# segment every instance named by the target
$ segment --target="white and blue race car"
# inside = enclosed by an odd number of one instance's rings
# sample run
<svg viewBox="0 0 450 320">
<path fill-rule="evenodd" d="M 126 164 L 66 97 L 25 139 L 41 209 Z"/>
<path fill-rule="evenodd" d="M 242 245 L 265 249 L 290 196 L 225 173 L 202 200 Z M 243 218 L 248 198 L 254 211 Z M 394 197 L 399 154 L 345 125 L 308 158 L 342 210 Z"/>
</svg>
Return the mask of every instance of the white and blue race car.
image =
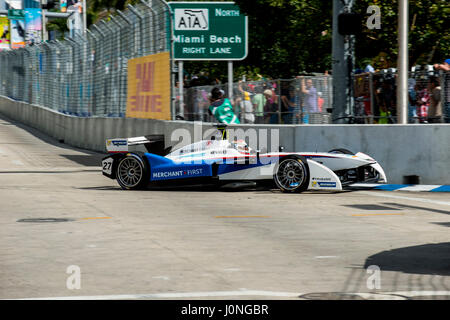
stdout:
<svg viewBox="0 0 450 320">
<path fill-rule="evenodd" d="M 105 176 L 116 180 L 123 189 L 142 189 L 150 186 L 179 185 L 206 185 L 213 184 L 219 186 L 248 186 L 248 183 L 270 186 L 275 186 L 283 192 L 293 193 L 308 190 L 341 190 L 345 187 L 358 182 L 386 183 L 387 179 L 384 171 L 380 164 L 368 155 L 361 153 L 354 154 L 346 149 L 335 149 L 326 153 L 318 152 L 279 152 L 263 153 L 253 150 L 242 140 L 214 139 L 201 141 L 185 146 L 173 151 L 169 148 L 165 148 L 163 136 L 150 135 L 146 136 L 129 138 L 107 139 L 106 146 L 109 155 L 102 159 L 102 171 Z M 129 146 L 145 145 L 147 152 L 130 151 Z"/>
</svg>

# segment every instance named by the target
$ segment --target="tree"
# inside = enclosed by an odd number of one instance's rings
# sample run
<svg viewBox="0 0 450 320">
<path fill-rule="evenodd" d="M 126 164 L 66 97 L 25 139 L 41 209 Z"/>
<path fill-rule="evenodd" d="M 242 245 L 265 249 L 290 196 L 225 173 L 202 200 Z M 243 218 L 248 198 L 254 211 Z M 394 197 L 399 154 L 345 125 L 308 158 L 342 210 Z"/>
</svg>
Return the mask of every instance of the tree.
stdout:
<svg viewBox="0 0 450 320">
<path fill-rule="evenodd" d="M 246 60 L 234 62 L 235 78 L 245 74 L 250 78 L 258 74 L 273 78 L 291 78 L 303 72 L 323 72 L 331 69 L 332 15 L 332 1 L 314 0 L 235 0 L 242 13 L 248 16 L 249 26 L 249 52 Z M 354 2 L 353 11 L 362 14 L 364 18 L 361 22 L 364 32 L 357 36 L 355 45 L 356 65 L 362 67 L 368 62 L 379 68 L 396 67 L 397 49 L 397 22 L 398 0 L 389 1 L 373 0 L 359 0 Z M 432 63 L 450 57 L 450 33 L 448 21 L 450 6 L 448 0 L 409 0 L 410 22 L 409 48 L 410 58 L 410 65 Z M 226 81 L 227 67 L 225 62 L 206 61 L 204 62 L 185 62 L 185 69 L 192 74 L 208 71 L 210 77 Z M 128 3 L 136 3 L 138 0 L 90 0 L 89 5 L 90 10 L 99 17 L 113 13 L 115 9 L 123 10 Z M 379 5 L 381 10 L 381 29 L 369 30 L 366 26 L 366 21 L 369 16 L 366 12 L 368 5 Z"/>
<path fill-rule="evenodd" d="M 256 1 L 235 0 L 242 12 L 248 16 L 249 22 L 249 56 L 243 63 L 259 67 L 262 73 L 277 78 L 291 78 L 301 72 L 322 72 L 331 68 L 331 30 L 332 8 L 328 1 L 314 0 L 260 0 Z"/>
<path fill-rule="evenodd" d="M 410 26 L 409 37 L 409 59 L 410 65 L 423 64 L 431 64 L 435 61 L 442 61 L 450 55 L 450 28 L 448 22 L 448 18 L 450 14 L 450 5 L 448 0 L 409 0 L 409 22 Z M 381 29 L 376 29 L 370 30 L 364 27 L 362 35 L 356 37 L 356 51 L 357 61 L 361 62 L 365 59 L 371 60 L 375 67 L 396 67 L 398 50 L 397 41 L 397 24 L 398 0 L 389 1 L 371 0 L 361 0 L 355 2 L 354 11 L 366 14 L 365 13 L 368 6 L 374 4 L 379 6 L 381 10 Z"/>
</svg>

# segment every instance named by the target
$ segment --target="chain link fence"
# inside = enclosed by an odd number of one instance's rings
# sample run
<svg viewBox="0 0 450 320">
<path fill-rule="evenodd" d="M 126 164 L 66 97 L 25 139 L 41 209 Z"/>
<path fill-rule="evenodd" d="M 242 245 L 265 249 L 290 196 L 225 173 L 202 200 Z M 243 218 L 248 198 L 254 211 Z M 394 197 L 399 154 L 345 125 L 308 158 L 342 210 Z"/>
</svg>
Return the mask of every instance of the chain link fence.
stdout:
<svg viewBox="0 0 450 320">
<path fill-rule="evenodd" d="M 440 81 L 442 93 L 441 97 L 442 101 L 443 114 L 444 122 L 446 123 L 450 123 L 450 71 L 446 71 L 448 72 L 441 72 L 440 77 Z"/>
<path fill-rule="evenodd" d="M 306 76 L 293 79 L 283 79 L 263 81 L 249 81 L 233 83 L 233 89 L 231 101 L 234 111 L 241 123 L 260 124 L 316 124 L 331 123 L 332 93 L 332 76 Z M 228 84 L 219 84 L 221 85 L 199 86 L 184 89 L 183 96 L 184 107 L 180 108 L 180 97 L 178 91 L 175 106 L 178 118 L 193 121 L 216 122 L 215 118 L 208 112 L 210 104 L 209 95 L 214 86 L 224 91 L 224 97 L 230 97 Z M 180 115 L 180 110 L 185 111 Z"/>
<path fill-rule="evenodd" d="M 409 104 L 408 107 L 408 123 L 435 123 L 450 122 L 450 72 L 437 72 L 431 68 L 427 67 L 415 67 L 409 72 L 408 87 Z M 382 124 L 391 123 L 397 123 L 396 86 L 396 82 L 397 74 L 395 69 L 387 69 L 380 72 L 374 73 L 365 73 L 355 75 L 353 79 L 354 91 L 354 105 L 352 117 L 354 123 L 378 123 Z"/>
<path fill-rule="evenodd" d="M 171 50 L 171 24 L 170 11 L 165 1 L 159 0 L 148 2 L 141 0 L 141 2 L 111 16 L 108 21 L 103 20 L 93 26 L 84 34 L 79 34 L 61 41 L 57 40 L 9 51 L 0 51 L 0 94 L 13 99 L 43 106 L 66 114 L 80 116 L 125 117 L 127 102 L 127 68 L 129 59 Z M 233 92 L 228 92 L 228 84 L 217 85 L 231 100 L 234 110 L 241 123 L 270 124 L 316 124 L 331 123 L 333 77 L 326 74 L 285 79 L 233 83 Z M 379 72 L 353 75 L 354 97 L 349 117 L 353 123 L 397 123 L 396 90 L 396 69 L 389 69 Z M 431 66 L 413 68 L 409 76 L 409 96 L 408 117 L 409 123 L 450 122 L 450 72 L 435 72 Z M 185 89 L 183 93 L 184 106 L 180 106 L 180 97 L 176 87 L 173 92 L 176 118 L 194 121 L 217 122 L 209 113 L 209 94 L 214 86 L 200 86 Z"/>
<path fill-rule="evenodd" d="M 121 117 L 125 116 L 127 97 L 127 64 L 129 59 L 167 51 L 170 51 L 171 40 L 170 12 L 166 2 L 158 0 L 152 0 L 151 5 L 143 0 L 134 6 L 128 5 L 127 9 L 109 17 L 108 21 L 103 20 L 89 28 L 85 35 L 79 34 L 61 41 L 56 40 L 15 50 L 0 52 L 0 71 L 1 77 L 0 94 L 18 100 L 47 107 L 69 115 L 86 116 Z"/>
</svg>

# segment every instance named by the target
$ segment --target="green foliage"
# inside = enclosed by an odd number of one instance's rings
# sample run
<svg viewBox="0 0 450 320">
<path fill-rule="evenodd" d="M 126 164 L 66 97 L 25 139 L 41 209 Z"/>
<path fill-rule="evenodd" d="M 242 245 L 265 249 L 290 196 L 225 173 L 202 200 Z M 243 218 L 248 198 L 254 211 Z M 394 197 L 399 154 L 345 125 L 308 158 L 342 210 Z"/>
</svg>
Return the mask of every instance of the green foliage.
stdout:
<svg viewBox="0 0 450 320">
<path fill-rule="evenodd" d="M 323 72 L 331 69 L 332 23 L 332 0 L 234 0 L 242 12 L 248 16 L 249 26 L 249 52 L 246 60 L 234 62 L 234 78 L 240 78 L 245 74 L 247 79 L 258 79 L 261 75 L 269 78 L 291 78 L 303 72 Z M 363 67 L 369 62 L 377 68 L 395 67 L 397 55 L 397 22 L 398 0 L 389 1 L 381 0 L 359 0 L 354 2 L 353 11 L 363 14 L 363 33 L 356 37 L 355 52 L 357 66 Z M 439 62 L 450 57 L 450 33 L 449 26 L 450 6 L 448 0 L 409 0 L 410 24 L 409 47 L 410 65 Z M 206 62 L 185 62 L 185 69 L 189 74 L 208 73 L 210 79 L 218 79 L 226 83 L 227 62 L 204 61 Z M 114 12 L 113 8 L 123 10 L 128 3 L 135 3 L 139 0 L 88 0 L 92 21 Z M 381 9 L 381 29 L 368 30 L 365 22 L 369 16 L 366 12 L 368 5 L 378 5 Z"/>
<path fill-rule="evenodd" d="M 259 67 L 263 73 L 275 78 L 291 78 L 302 72 L 322 72 L 331 68 L 331 36 L 332 8 L 329 1 L 313 0 L 259 0 L 255 3 L 243 0 L 235 1 L 249 18 L 249 56 L 243 63 Z"/>
<path fill-rule="evenodd" d="M 450 10 L 450 5 L 448 0 L 409 0 L 409 23 L 410 27 L 409 36 L 409 59 L 410 65 L 423 64 L 431 64 L 437 62 L 441 62 L 450 56 L 450 26 L 449 22 Z M 381 12 L 381 30 L 376 29 L 370 30 L 364 27 L 364 33 L 356 38 L 356 51 L 357 61 L 362 62 L 363 59 L 369 59 L 377 68 L 396 67 L 397 50 L 397 29 L 398 21 L 397 17 L 398 7 L 398 0 L 389 1 L 373 0 L 361 0 L 355 2 L 354 11 L 365 14 L 367 7 L 373 4 L 380 6 Z"/>
</svg>

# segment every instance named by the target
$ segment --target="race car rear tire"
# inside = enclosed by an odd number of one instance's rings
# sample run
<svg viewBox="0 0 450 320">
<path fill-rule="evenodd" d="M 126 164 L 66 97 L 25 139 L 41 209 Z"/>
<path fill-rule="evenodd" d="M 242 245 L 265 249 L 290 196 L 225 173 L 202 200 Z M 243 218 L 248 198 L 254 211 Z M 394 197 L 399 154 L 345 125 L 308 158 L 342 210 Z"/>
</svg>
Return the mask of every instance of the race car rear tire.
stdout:
<svg viewBox="0 0 450 320">
<path fill-rule="evenodd" d="M 276 185 L 282 192 L 289 193 L 299 193 L 304 191 L 308 188 L 310 179 L 310 175 L 309 168 L 306 158 L 296 155 L 292 155 L 280 159 L 275 168 L 273 179 Z"/>
<path fill-rule="evenodd" d="M 129 154 L 122 159 L 121 159 L 117 167 L 116 175 L 116 179 L 122 189 L 131 190 L 137 190 L 145 188 L 149 182 L 148 174 L 149 176 L 149 167 L 147 161 L 141 156 L 137 154 Z"/>
<path fill-rule="evenodd" d="M 329 153 L 333 153 L 344 154 L 353 155 L 355 154 L 351 151 L 347 149 L 343 148 L 336 148 L 338 149 L 333 149 L 327 152 Z"/>
</svg>

